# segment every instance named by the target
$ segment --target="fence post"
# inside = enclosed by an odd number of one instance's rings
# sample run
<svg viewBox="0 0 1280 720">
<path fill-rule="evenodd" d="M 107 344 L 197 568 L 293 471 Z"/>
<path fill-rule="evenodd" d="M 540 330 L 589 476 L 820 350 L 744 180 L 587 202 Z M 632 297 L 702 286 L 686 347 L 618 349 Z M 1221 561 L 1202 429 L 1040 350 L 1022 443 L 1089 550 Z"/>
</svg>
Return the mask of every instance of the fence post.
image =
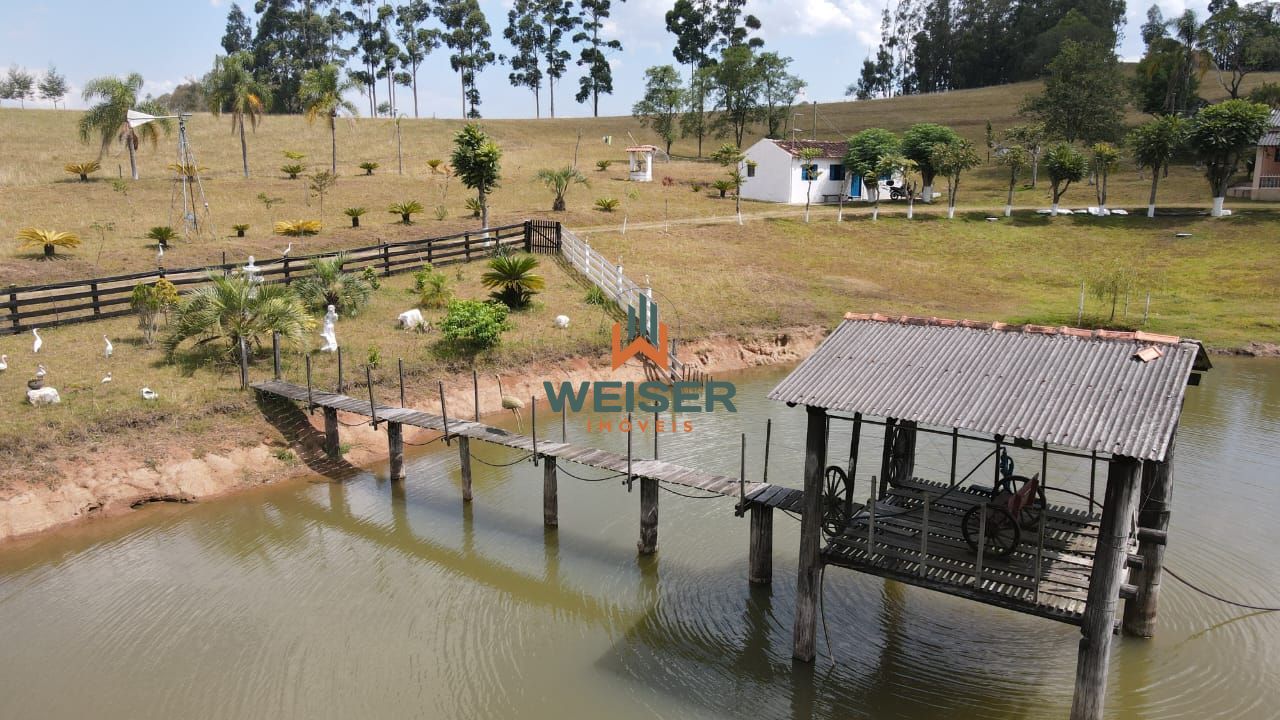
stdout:
<svg viewBox="0 0 1280 720">
<path fill-rule="evenodd" d="M 19 307 L 17 297 L 17 293 L 11 290 L 9 294 L 9 302 L 12 325 L 14 333 L 20 331 L 21 327 L 19 315 Z M 14 288 L 17 286 L 11 284 L 9 288 Z"/>
<path fill-rule="evenodd" d="M 290 260 L 287 256 L 282 258 L 283 271 L 285 284 L 287 285 L 291 283 Z"/>
<path fill-rule="evenodd" d="M 275 380 L 280 380 L 282 376 L 280 334 L 278 331 L 273 331 L 272 336 L 273 366 L 273 375 Z"/>
<path fill-rule="evenodd" d="M 526 252 L 532 252 L 533 228 L 533 220 L 526 220 L 524 223 L 524 248 Z"/>
<path fill-rule="evenodd" d="M 433 252 L 434 240 L 427 240 L 427 260 L 428 264 L 433 264 Z"/>
<path fill-rule="evenodd" d="M 555 246 L 557 251 L 562 251 L 563 245 L 562 224 L 560 221 L 556 221 L 555 228 L 556 233 L 555 238 Z"/>
<path fill-rule="evenodd" d="M 382 251 L 384 271 L 384 276 L 390 275 L 390 271 L 389 246 L 387 242 L 383 240 L 382 247 Z"/>
<path fill-rule="evenodd" d="M 464 255 L 465 261 L 470 262 L 471 258 L 471 245 L 470 238 L 468 234 L 464 234 Z"/>
<path fill-rule="evenodd" d="M 90 284 L 91 286 L 93 313 L 96 317 L 101 315 L 99 290 L 97 281 L 95 281 Z"/>
</svg>

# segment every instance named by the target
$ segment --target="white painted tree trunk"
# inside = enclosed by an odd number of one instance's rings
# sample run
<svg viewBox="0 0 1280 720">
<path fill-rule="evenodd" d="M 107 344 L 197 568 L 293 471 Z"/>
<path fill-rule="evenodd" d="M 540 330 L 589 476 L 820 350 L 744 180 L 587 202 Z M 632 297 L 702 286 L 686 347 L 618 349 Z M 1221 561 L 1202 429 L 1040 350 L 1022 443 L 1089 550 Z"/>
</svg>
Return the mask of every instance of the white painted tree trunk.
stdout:
<svg viewBox="0 0 1280 720">
<path fill-rule="evenodd" d="M 1147 213 L 1147 218 L 1155 218 L 1156 206 L 1154 203 L 1148 204 Z"/>
<path fill-rule="evenodd" d="M 1004 207 L 1004 217 L 1010 217 L 1012 210 L 1012 205 L 1007 203 Z"/>
<path fill-rule="evenodd" d="M 913 201 L 909 198 L 907 214 L 907 219 L 909 220 L 913 219 L 914 213 L 914 208 Z"/>
<path fill-rule="evenodd" d="M 948 220 L 954 219 L 955 209 L 953 205 L 948 207 L 947 216 Z"/>
<path fill-rule="evenodd" d="M 1058 215 L 1059 204 L 1055 201 L 1051 206 L 1051 210 L 1050 215 L 1054 217 Z"/>
<path fill-rule="evenodd" d="M 878 200 L 873 206 L 873 217 L 872 215 L 873 222 L 878 220 Z"/>
<path fill-rule="evenodd" d="M 928 203 L 932 203 L 933 199 L 933 189 L 932 185 L 924 185 L 922 191 L 922 198 L 924 202 Z"/>
<path fill-rule="evenodd" d="M 1223 214 L 1224 197 L 1215 197 L 1213 200 L 1213 204 L 1211 212 L 1211 217 L 1221 217 Z"/>
</svg>

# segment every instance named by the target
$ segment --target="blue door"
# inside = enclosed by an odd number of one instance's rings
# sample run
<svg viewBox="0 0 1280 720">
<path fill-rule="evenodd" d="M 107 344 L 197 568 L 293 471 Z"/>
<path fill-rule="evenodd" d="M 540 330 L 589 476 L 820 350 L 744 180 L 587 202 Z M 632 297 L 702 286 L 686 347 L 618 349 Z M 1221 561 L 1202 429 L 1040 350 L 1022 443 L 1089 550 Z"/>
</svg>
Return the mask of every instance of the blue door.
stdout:
<svg viewBox="0 0 1280 720">
<path fill-rule="evenodd" d="M 857 199 L 862 198 L 862 177 L 856 174 L 852 176 L 850 184 L 850 197 Z"/>
</svg>

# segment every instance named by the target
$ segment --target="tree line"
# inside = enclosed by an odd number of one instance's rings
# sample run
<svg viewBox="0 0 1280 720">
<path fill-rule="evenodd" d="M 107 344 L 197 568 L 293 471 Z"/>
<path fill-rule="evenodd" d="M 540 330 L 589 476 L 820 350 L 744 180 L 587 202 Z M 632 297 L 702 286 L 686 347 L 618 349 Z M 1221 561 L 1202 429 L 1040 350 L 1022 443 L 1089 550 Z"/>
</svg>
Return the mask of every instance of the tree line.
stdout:
<svg viewBox="0 0 1280 720">
<path fill-rule="evenodd" d="M 21 107 L 25 107 L 25 101 L 39 99 L 51 101 L 55 107 L 68 93 L 68 84 L 66 78 L 53 65 L 39 78 L 29 71 L 16 65 L 12 65 L 4 76 L 0 77 L 0 101 L 9 100 L 18 102 Z"/>
</svg>

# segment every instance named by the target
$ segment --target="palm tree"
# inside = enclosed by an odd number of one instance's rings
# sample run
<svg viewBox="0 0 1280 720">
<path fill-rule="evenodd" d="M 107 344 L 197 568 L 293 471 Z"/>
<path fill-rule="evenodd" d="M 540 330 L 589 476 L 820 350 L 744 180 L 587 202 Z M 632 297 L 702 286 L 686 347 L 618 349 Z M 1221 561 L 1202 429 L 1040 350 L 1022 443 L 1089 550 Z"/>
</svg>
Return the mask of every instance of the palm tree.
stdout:
<svg viewBox="0 0 1280 720">
<path fill-rule="evenodd" d="M 99 160 L 116 138 L 123 143 L 128 151 L 132 179 L 139 179 L 135 153 L 142 140 L 148 140 L 154 147 L 158 142 L 161 129 L 166 135 L 172 130 L 169 119 L 155 120 L 135 127 L 128 122 L 128 110 L 133 109 L 152 115 L 166 115 L 168 110 L 157 102 L 149 99 L 139 102 L 138 95 L 144 83 L 141 74 L 133 73 L 126 77 L 104 76 L 88 81 L 83 92 L 83 99 L 88 102 L 99 100 L 79 120 L 79 134 L 83 142 L 88 142 L 92 136 L 99 135 L 101 142 Z"/>
<path fill-rule="evenodd" d="M 79 246 L 81 241 L 76 234 L 71 232 L 48 230 L 31 227 L 22 228 L 15 237 L 23 247 L 42 248 L 46 259 L 53 258 L 57 247 L 71 249 Z"/>
<path fill-rule="evenodd" d="M 341 253 L 331 257 L 313 259 L 310 264 L 310 274 L 294 283 L 294 290 L 311 311 L 323 312 L 329 304 L 345 315 L 353 316 L 361 309 L 373 293 L 373 288 L 362 274 L 342 271 L 347 257 Z"/>
<path fill-rule="evenodd" d="M 210 274 L 210 284 L 197 290 L 178 306 L 173 329 L 162 345 L 170 358 L 184 341 L 194 338 L 196 347 L 213 342 L 225 343 L 227 351 L 234 355 L 242 340 L 249 346 L 260 347 L 264 337 L 276 331 L 290 344 L 299 345 L 316 324 L 302 302 L 287 285 L 279 284 L 257 284 L 242 275 L 225 276 Z"/>
<path fill-rule="evenodd" d="M 216 117 L 225 110 L 231 114 L 233 133 L 239 132 L 244 178 L 251 177 L 247 157 L 247 147 L 245 125 L 246 118 L 251 128 L 255 130 L 270 102 L 270 91 L 265 85 L 257 80 L 247 66 L 248 58 L 247 53 L 238 53 L 216 58 L 214 68 L 205 79 L 205 88 L 210 110 Z"/>
<path fill-rule="evenodd" d="M 344 93 L 357 87 L 353 81 L 343 76 L 336 64 L 330 64 L 304 72 L 299 92 L 307 121 L 312 123 L 317 117 L 328 116 L 331 135 L 331 172 L 336 175 L 336 118 L 340 110 L 344 110 L 353 115 L 359 114 L 355 105 L 343 97 Z"/>
<path fill-rule="evenodd" d="M 567 166 L 557 169 L 543 169 L 538 172 L 536 178 L 555 194 L 552 210 L 560 212 L 566 210 L 565 196 L 572 184 L 579 184 L 585 186 L 589 185 L 587 178 L 579 171 L 574 166 Z"/>
<path fill-rule="evenodd" d="M 488 264 L 490 269 L 482 275 L 481 281 L 484 286 L 493 290 L 491 297 L 514 309 L 527 306 L 534 295 L 545 287 L 545 281 L 543 277 L 532 272 L 540 263 L 534 255 L 526 254 L 517 255 L 501 255 L 490 260 Z"/>
</svg>

